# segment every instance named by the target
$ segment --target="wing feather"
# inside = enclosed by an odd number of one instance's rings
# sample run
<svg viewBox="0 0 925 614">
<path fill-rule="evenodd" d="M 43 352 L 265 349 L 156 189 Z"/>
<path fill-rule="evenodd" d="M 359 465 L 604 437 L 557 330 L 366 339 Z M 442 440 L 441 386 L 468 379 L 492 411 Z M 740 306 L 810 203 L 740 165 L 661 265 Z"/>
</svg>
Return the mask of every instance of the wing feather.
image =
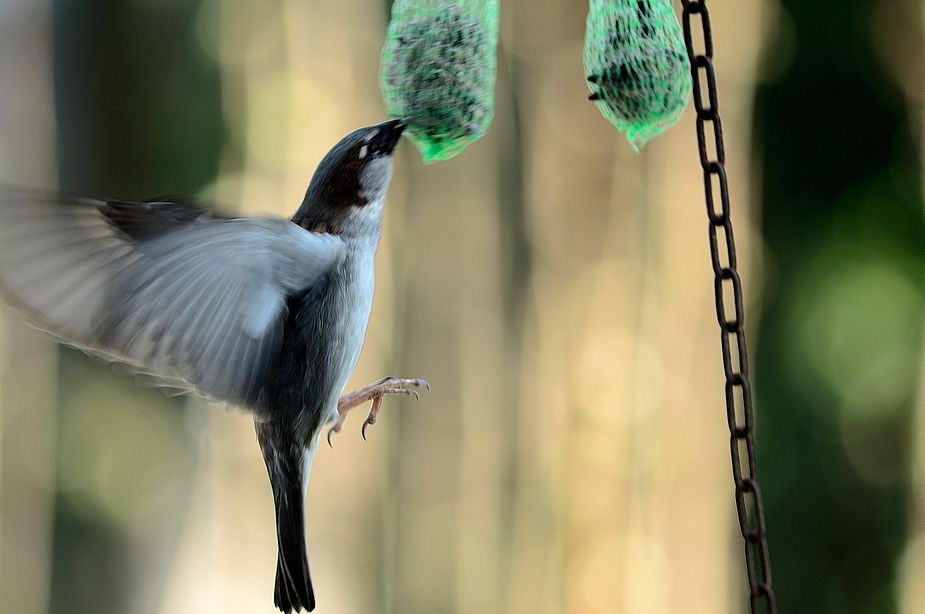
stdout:
<svg viewBox="0 0 925 614">
<path fill-rule="evenodd" d="M 308 232 L 284 219 L 221 218 L 173 203 L 138 204 L 72 197 L 6 188 L 0 191 L 0 288 L 9 301 L 23 310 L 37 325 L 73 345 L 207 397 L 245 405 L 253 404 L 282 337 L 287 297 L 320 281 L 344 259 L 344 244 L 337 236 Z"/>
</svg>

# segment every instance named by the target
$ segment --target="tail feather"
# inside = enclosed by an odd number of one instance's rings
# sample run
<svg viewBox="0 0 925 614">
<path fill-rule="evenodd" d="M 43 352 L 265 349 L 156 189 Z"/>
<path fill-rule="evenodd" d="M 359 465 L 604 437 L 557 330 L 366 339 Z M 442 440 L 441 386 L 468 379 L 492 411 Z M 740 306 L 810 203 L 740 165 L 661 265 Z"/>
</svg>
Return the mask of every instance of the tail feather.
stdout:
<svg viewBox="0 0 925 614">
<path fill-rule="evenodd" d="M 314 611 L 315 599 L 309 570 L 305 537 L 303 480 L 307 478 L 304 474 L 303 460 L 306 452 L 302 446 L 278 430 L 274 429 L 272 423 L 256 422 L 257 434 L 269 475 L 275 501 L 278 542 L 278 557 L 275 583 L 274 604 L 285 614 L 301 610 Z"/>
<path fill-rule="evenodd" d="M 274 604 L 283 612 L 287 613 L 304 609 L 310 612 L 315 609 L 315 599 L 309 571 L 305 539 L 304 520 L 304 509 L 301 484 L 297 484 L 276 496 L 278 543 L 279 550 L 275 586 Z"/>
</svg>

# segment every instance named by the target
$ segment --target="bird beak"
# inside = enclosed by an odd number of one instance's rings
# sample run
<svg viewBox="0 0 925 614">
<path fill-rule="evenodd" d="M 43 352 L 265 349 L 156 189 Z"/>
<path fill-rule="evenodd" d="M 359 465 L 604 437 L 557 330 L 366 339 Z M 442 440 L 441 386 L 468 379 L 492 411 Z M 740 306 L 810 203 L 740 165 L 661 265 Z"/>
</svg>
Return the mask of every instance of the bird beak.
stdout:
<svg viewBox="0 0 925 614">
<path fill-rule="evenodd" d="M 395 147 L 406 125 L 402 119 L 394 119 L 374 126 L 380 130 L 373 139 L 372 145 L 374 149 L 385 154 L 391 154 Z"/>
</svg>

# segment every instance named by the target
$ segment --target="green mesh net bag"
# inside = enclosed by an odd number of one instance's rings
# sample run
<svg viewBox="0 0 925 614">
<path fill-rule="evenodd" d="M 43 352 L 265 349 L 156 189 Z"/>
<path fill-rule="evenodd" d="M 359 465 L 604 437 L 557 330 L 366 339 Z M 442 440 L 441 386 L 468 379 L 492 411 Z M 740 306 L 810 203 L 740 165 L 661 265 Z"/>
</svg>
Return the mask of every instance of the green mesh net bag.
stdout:
<svg viewBox="0 0 925 614">
<path fill-rule="evenodd" d="M 487 132 L 493 114 L 498 32 L 498 0 L 395 0 L 380 65 L 380 83 L 388 115 L 407 121 L 406 135 L 420 148 L 425 163 L 450 159 Z"/>
<path fill-rule="evenodd" d="M 596 102 L 603 115 L 625 133 L 635 152 L 651 138 L 676 122 L 684 110 L 692 87 L 689 62 L 680 27 L 669 0 L 590 0 L 590 8 L 587 20 L 584 59 L 587 78 L 592 92 L 590 99 Z"/>
</svg>

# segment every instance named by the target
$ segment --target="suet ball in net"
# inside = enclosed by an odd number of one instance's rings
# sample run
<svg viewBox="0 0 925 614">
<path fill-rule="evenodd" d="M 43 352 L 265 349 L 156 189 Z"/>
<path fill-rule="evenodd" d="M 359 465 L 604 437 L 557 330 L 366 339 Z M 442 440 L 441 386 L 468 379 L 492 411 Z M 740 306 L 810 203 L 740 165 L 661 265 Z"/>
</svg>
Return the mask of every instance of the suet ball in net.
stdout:
<svg viewBox="0 0 925 614">
<path fill-rule="evenodd" d="M 588 83 L 592 93 L 590 99 L 596 102 L 603 115 L 625 133 L 633 149 L 637 151 L 648 140 L 676 122 L 683 112 L 692 88 L 690 65 L 680 27 L 669 0 L 591 0 L 587 22 L 584 61 Z"/>
<path fill-rule="evenodd" d="M 425 162 L 444 160 L 456 155 L 487 132 L 493 113 L 493 99 L 496 68 L 495 54 L 497 43 L 497 0 L 463 0 L 459 2 L 438 4 L 424 0 L 395 0 L 380 68 L 380 83 L 389 116 L 403 119 L 407 124 L 406 134 L 421 150 Z"/>
</svg>

